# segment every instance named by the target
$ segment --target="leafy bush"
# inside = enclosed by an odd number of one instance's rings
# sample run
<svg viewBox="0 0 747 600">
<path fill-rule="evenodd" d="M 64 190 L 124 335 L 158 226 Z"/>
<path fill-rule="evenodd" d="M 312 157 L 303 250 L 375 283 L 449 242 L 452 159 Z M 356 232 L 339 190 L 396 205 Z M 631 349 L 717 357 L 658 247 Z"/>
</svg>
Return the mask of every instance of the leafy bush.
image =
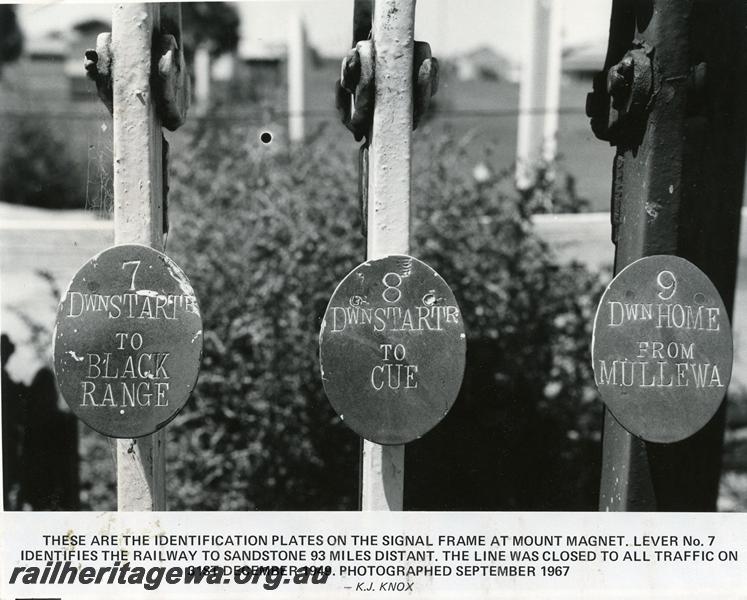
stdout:
<svg viewBox="0 0 747 600">
<path fill-rule="evenodd" d="M 406 457 L 405 503 L 415 509 L 594 509 L 598 490 L 600 406 L 598 402 L 588 353 L 593 317 L 601 287 L 600 279 L 579 265 L 557 265 L 548 247 L 532 229 L 531 213 L 544 212 L 546 203 L 535 202 L 538 197 L 561 198 L 572 212 L 582 201 L 566 188 L 559 189 L 541 177 L 542 188 L 521 196 L 514 189 L 511 170 L 477 180 L 462 166 L 469 149 L 445 137 L 417 156 L 427 157 L 415 166 L 414 191 L 416 214 L 414 253 L 436 269 L 453 288 L 465 320 L 468 342 L 467 367 L 459 401 L 443 422 L 427 436 L 407 447 Z"/>
<path fill-rule="evenodd" d="M 536 180 L 534 185 L 524 193 L 523 198 L 525 205 L 529 207 L 533 213 L 576 213 L 588 211 L 590 202 L 586 199 L 579 197 L 576 190 L 576 181 L 574 176 L 566 171 L 563 164 L 562 157 L 551 163 L 542 160 L 535 165 Z"/>
<path fill-rule="evenodd" d="M 85 198 L 78 186 L 76 175 L 78 171 L 65 141 L 54 133 L 49 124 L 32 117 L 24 116 L 10 120 L 5 125 L 4 138 L 0 150 L 0 199 L 5 202 L 48 208 L 84 208 Z"/>
<path fill-rule="evenodd" d="M 205 332 L 202 372 L 193 398 L 169 428 L 169 500 L 172 509 L 354 509 L 357 505 L 358 439 L 339 422 L 324 396 L 318 371 L 317 338 L 323 311 L 337 283 L 365 257 L 364 240 L 360 237 L 355 147 L 340 144 L 342 133 L 316 139 L 302 148 L 286 149 L 262 145 L 236 128 L 218 128 L 213 122 L 210 129 L 195 130 L 192 141 L 173 155 L 170 208 L 173 219 L 168 250 L 187 271 L 201 301 Z M 406 506 L 415 508 L 588 507 L 594 506 L 599 406 L 595 403 L 587 351 L 598 281 L 579 266 L 558 266 L 532 229 L 529 208 L 512 189 L 511 179 L 504 174 L 478 182 L 464 169 L 462 149 L 448 138 L 434 144 L 426 131 L 417 142 L 414 183 L 415 219 L 413 253 L 435 267 L 452 286 L 465 318 L 468 336 L 468 368 L 460 399 L 448 419 L 422 440 L 407 447 Z M 442 486 L 444 472 L 459 474 L 459 485 Z M 560 482 L 552 500 L 545 477 Z M 505 473 L 496 472 L 494 457 L 499 456 Z"/>
<path fill-rule="evenodd" d="M 320 320 L 336 282 L 363 257 L 363 241 L 356 235 L 355 182 L 352 161 L 335 154 L 331 148 L 314 146 L 286 154 L 256 140 L 213 127 L 197 132 L 190 151 L 175 161 L 172 176 L 173 241 L 170 250 L 187 271 L 200 299 L 205 329 L 204 358 L 197 390 L 187 410 L 170 426 L 174 491 L 169 496 L 175 508 L 266 509 L 339 508 L 355 506 L 355 473 L 357 440 L 337 420 L 324 397 L 318 373 L 316 347 Z"/>
</svg>

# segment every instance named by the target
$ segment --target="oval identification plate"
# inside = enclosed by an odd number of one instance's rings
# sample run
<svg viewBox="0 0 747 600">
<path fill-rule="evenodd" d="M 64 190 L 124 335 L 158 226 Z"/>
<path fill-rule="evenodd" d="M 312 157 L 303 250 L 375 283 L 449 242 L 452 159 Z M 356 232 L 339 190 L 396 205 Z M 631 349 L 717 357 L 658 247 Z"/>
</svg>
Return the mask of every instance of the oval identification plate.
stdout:
<svg viewBox="0 0 747 600">
<path fill-rule="evenodd" d="M 665 443 L 680 441 L 696 433 L 712 418 L 722 401 L 731 377 L 733 354 L 731 327 L 724 305 L 715 287 L 703 272 L 683 258 L 669 255 L 658 255 L 639 259 L 622 270 L 611 282 L 602 297 L 595 316 L 592 346 L 592 358 L 595 380 L 603 401 L 621 425 L 631 433 L 647 441 Z"/>
<path fill-rule="evenodd" d="M 110 437 L 135 438 L 151 434 L 166 425 L 183 408 L 197 380 L 203 344 L 202 322 L 197 300 L 187 277 L 169 257 L 145 245 L 119 245 L 101 252 L 80 268 L 67 289 L 58 308 L 54 338 L 54 367 L 61 393 L 74 414 L 95 430 Z"/>
<path fill-rule="evenodd" d="M 410 256 L 394 255 L 363 263 L 346 276 L 336 289 L 327 308 L 320 332 L 320 363 L 324 389 L 333 407 L 347 425 L 362 437 L 374 442 L 387 445 L 402 444 L 419 438 L 435 426 L 451 408 L 459 392 L 465 367 L 466 341 L 462 316 L 452 292 L 444 280 L 428 265 Z"/>
</svg>

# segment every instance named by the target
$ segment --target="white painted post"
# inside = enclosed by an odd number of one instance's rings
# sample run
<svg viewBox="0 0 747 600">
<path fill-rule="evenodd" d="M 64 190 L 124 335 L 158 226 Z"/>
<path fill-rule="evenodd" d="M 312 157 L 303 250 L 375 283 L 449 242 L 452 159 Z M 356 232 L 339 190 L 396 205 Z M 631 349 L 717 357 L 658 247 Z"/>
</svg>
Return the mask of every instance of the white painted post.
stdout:
<svg viewBox="0 0 747 600">
<path fill-rule="evenodd" d="M 547 75 L 545 91 L 545 117 L 543 129 L 542 157 L 544 161 L 549 162 L 554 161 L 557 155 L 557 143 L 562 72 L 562 0 L 549 0 L 551 6 L 549 20 L 547 63 Z"/>
<path fill-rule="evenodd" d="M 562 56 L 561 0 L 530 0 L 528 4 L 530 14 L 521 78 L 518 125 L 515 185 L 522 191 L 534 185 L 536 164 L 541 160 L 552 162 L 556 156 Z"/>
<path fill-rule="evenodd" d="M 162 130 L 156 112 L 154 95 L 151 83 L 154 32 L 159 32 L 159 4 L 128 3 L 114 6 L 112 23 L 113 91 L 114 226 L 115 230 L 115 244 L 139 243 L 163 250 Z M 117 487 L 118 511 L 165 510 L 164 478 L 165 474 L 165 453 L 163 431 L 153 435 L 135 440 L 117 440 Z"/>
<path fill-rule="evenodd" d="M 412 73 L 414 41 L 415 0 L 376 0 L 373 17 L 372 38 L 374 50 L 375 102 L 369 152 L 369 191 L 367 257 L 373 259 L 392 254 L 409 254 L 410 247 L 411 154 L 413 99 Z M 404 446 L 384 446 L 364 441 L 362 464 L 362 510 L 403 510 Z"/>
<path fill-rule="evenodd" d="M 194 58 L 194 88 L 195 110 L 197 114 L 204 115 L 209 106 L 211 89 L 211 60 L 209 52 L 206 46 L 200 45 L 195 49 Z"/>
<path fill-rule="evenodd" d="M 291 142 L 303 142 L 305 130 L 306 80 L 307 59 L 308 61 L 306 32 L 302 16 L 298 12 L 292 16 L 289 25 L 287 68 L 288 85 L 289 137 Z"/>
</svg>

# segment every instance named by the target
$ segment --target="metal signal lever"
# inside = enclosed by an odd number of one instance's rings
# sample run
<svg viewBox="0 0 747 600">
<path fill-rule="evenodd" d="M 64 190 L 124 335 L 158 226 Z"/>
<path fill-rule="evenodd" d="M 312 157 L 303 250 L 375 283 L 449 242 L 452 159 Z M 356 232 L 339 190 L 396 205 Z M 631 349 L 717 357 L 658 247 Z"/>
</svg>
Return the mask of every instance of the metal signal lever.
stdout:
<svg viewBox="0 0 747 600">
<path fill-rule="evenodd" d="M 154 38 L 153 52 L 158 60 L 154 60 L 156 67 L 151 75 L 155 94 L 156 110 L 161 125 L 170 131 L 174 131 L 183 125 L 186 119 L 190 101 L 190 80 L 183 52 L 181 30 L 181 6 L 177 3 L 166 3 L 161 6 L 159 13 L 160 21 L 159 26 L 160 34 Z M 108 32 L 97 35 L 96 48 L 85 50 L 84 68 L 88 76 L 96 85 L 98 95 L 111 115 L 113 115 L 112 33 Z M 168 158 L 169 144 L 162 134 L 161 146 L 162 150 L 163 234 L 168 233 Z M 147 98 L 141 97 L 140 102 L 147 103 Z"/>
<path fill-rule="evenodd" d="M 343 58 L 340 77 L 335 86 L 336 105 L 341 121 L 353 134 L 356 141 L 365 139 L 359 153 L 359 195 L 361 214 L 361 231 L 365 238 L 367 234 L 368 170 L 368 138 L 373 118 L 375 95 L 375 82 L 373 45 L 370 39 L 372 10 L 372 0 L 356 0 L 354 12 L 354 30 L 353 47 Z M 438 60 L 432 56 L 429 43 L 415 41 L 413 63 L 413 128 L 414 130 L 430 106 L 430 99 L 438 90 Z"/>
<path fill-rule="evenodd" d="M 611 212 L 616 274 L 642 257 L 660 254 L 680 256 L 694 263 L 714 283 L 730 314 L 733 304 L 745 162 L 745 93 L 740 79 L 746 68 L 741 42 L 747 19 L 740 0 L 723 0 L 716 11 L 708 1 L 648 0 L 640 2 L 613 0 L 608 50 L 603 70 L 594 78 L 594 91 L 586 98 L 593 134 L 615 146 Z M 707 426 L 685 441 L 668 444 L 645 442 L 622 428 L 609 411 L 605 411 L 599 510 L 715 510 L 724 430 L 724 405 Z"/>
</svg>

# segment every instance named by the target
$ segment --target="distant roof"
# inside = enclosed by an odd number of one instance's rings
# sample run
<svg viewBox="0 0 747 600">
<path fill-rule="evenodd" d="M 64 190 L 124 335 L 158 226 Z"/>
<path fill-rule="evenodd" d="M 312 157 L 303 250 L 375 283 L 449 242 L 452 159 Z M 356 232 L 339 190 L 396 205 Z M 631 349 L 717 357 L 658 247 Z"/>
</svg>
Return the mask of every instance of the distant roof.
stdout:
<svg viewBox="0 0 747 600">
<path fill-rule="evenodd" d="M 499 53 L 493 48 L 483 45 L 466 52 L 461 55 L 461 58 L 465 58 L 486 63 L 499 63 L 504 64 L 516 62 Z"/>
<path fill-rule="evenodd" d="M 563 53 L 562 62 L 563 72 L 599 71 L 603 68 L 606 55 L 606 41 L 600 41 L 586 44 L 565 49 Z"/>
<path fill-rule="evenodd" d="M 68 41 L 58 33 L 51 33 L 44 36 L 27 39 L 24 45 L 24 51 L 27 56 L 57 56 L 62 57 L 66 55 L 68 51 Z"/>
<path fill-rule="evenodd" d="M 480 46 L 452 58 L 460 72 L 459 79 L 473 79 L 491 73 L 500 78 L 512 81 L 517 79 L 520 67 L 520 63 L 506 56 L 487 46 Z"/>
<path fill-rule="evenodd" d="M 72 30 L 76 32 L 85 34 L 90 32 L 99 33 L 111 31 L 111 24 L 109 21 L 93 18 L 80 21 L 72 26 Z"/>
<path fill-rule="evenodd" d="M 72 26 L 69 31 L 51 31 L 41 36 L 32 37 L 26 40 L 24 47 L 24 53 L 28 56 L 60 57 L 65 58 L 69 55 L 71 48 L 70 44 L 80 36 L 88 36 L 92 33 L 101 33 L 111 30 L 111 24 L 107 21 L 100 19 L 86 19 Z"/>
<path fill-rule="evenodd" d="M 263 43 L 249 42 L 245 40 L 239 43 L 238 55 L 241 60 L 280 60 L 286 58 L 287 50 L 285 44 L 279 43 Z"/>
</svg>

